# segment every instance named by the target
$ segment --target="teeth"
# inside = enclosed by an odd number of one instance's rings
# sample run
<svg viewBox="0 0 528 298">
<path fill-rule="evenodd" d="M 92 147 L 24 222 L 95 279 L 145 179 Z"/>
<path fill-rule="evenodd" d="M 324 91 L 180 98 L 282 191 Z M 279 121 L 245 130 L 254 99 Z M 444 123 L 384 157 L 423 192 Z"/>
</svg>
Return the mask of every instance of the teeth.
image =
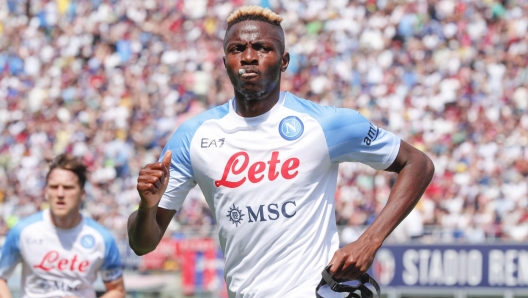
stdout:
<svg viewBox="0 0 528 298">
<path fill-rule="evenodd" d="M 239 75 L 242 75 L 246 73 L 245 69 L 239 69 Z"/>
</svg>

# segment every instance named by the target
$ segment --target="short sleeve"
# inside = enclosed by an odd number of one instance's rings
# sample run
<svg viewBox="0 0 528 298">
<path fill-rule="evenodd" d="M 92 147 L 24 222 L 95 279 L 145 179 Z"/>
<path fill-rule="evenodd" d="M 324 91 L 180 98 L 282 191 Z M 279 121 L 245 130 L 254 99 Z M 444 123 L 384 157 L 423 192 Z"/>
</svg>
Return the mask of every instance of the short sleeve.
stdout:
<svg viewBox="0 0 528 298">
<path fill-rule="evenodd" d="M 338 108 L 318 105 L 310 101 L 296 97 L 288 92 L 284 106 L 298 112 L 306 114 L 314 118 L 322 128 L 326 141 L 330 158 L 332 162 L 337 163 L 350 161 L 351 162 L 360 162 L 368 165 L 377 170 L 382 170 L 388 168 L 395 160 L 399 151 L 400 145 L 400 139 L 392 133 L 377 127 L 368 121 L 365 117 L 355 110 L 343 108 Z"/>
<path fill-rule="evenodd" d="M 122 277 L 123 273 L 123 267 L 121 261 L 120 254 L 115 241 L 109 232 L 103 236 L 105 239 L 105 254 L 103 263 L 100 270 L 101 278 L 104 282 L 110 282 Z"/>
<path fill-rule="evenodd" d="M 395 160 L 399 151 L 400 143 L 400 138 L 388 131 L 382 129 L 371 123 L 362 115 L 358 112 L 350 109 L 338 108 L 328 108 L 320 119 L 320 123 L 323 128 L 328 147 L 330 157 L 333 162 L 360 162 L 368 165 L 377 170 L 382 170 L 388 168 Z"/>
<path fill-rule="evenodd" d="M 16 225 L 7 235 L 6 240 L 1 250 L 0 259 L 0 278 L 7 280 L 9 278 L 16 266 L 21 260 L 20 249 L 19 244 L 20 234 L 21 230 L 16 228 Z"/>
<path fill-rule="evenodd" d="M 194 134 L 195 128 L 185 122 L 173 135 L 163 150 L 160 158 L 160 162 L 166 150 L 171 150 L 172 152 L 169 183 L 165 192 L 158 206 L 165 209 L 174 210 L 179 210 L 181 207 L 188 193 L 196 184 L 191 164 L 190 153 L 190 143 Z"/>
<path fill-rule="evenodd" d="M 229 108 L 229 104 L 227 103 L 212 109 L 211 109 L 184 122 L 174 133 L 161 154 L 160 161 L 162 157 L 167 150 L 172 150 L 172 156 L 169 183 L 167 189 L 162 197 L 158 206 L 165 209 L 176 210 L 180 209 L 189 191 L 197 184 L 194 178 L 194 174 L 191 159 L 191 142 L 196 132 L 205 121 L 221 118 L 228 114 Z"/>
</svg>

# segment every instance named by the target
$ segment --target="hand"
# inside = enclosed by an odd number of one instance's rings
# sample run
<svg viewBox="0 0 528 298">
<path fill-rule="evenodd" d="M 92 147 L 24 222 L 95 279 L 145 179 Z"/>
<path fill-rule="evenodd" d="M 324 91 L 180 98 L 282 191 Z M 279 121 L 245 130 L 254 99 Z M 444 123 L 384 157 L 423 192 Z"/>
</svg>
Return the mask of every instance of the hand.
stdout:
<svg viewBox="0 0 528 298">
<path fill-rule="evenodd" d="M 366 273 L 372 264 L 376 253 L 379 248 L 379 246 L 367 240 L 362 240 L 361 238 L 345 246 L 335 252 L 329 264 L 330 265 L 329 272 L 335 279 L 354 279 L 362 274 Z"/>
<path fill-rule="evenodd" d="M 164 155 L 161 162 L 151 163 L 142 168 L 139 174 L 137 188 L 141 199 L 140 208 L 151 208 L 157 206 L 167 187 L 170 175 L 170 168 L 172 156 L 172 153 L 169 149 Z"/>
</svg>

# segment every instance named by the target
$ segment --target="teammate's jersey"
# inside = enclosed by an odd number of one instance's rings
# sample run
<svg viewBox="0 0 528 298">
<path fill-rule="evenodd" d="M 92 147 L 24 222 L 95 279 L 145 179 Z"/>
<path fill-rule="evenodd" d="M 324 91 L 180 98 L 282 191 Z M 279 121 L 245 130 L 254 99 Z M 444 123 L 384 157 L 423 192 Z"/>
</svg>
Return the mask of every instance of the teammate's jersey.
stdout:
<svg viewBox="0 0 528 298">
<path fill-rule="evenodd" d="M 174 134 L 164 149 L 173 151 L 169 185 L 159 204 L 161 208 L 178 210 L 190 189 L 198 183 L 215 217 L 219 230 L 219 237 L 225 258 L 225 276 L 230 297 L 314 297 L 316 287 L 321 278 L 321 273 L 338 247 L 334 200 L 339 162 L 359 161 L 379 170 L 389 168 L 399 152 L 400 139 L 393 134 L 378 128 L 354 110 L 320 106 L 286 92 L 281 94 L 279 101 L 268 113 L 252 118 L 241 118 L 234 110 L 234 100 L 204 113 L 182 124 Z"/>
<path fill-rule="evenodd" d="M 7 280 L 18 263 L 22 261 L 22 297 L 62 297 L 67 296 L 88 297 L 96 297 L 92 284 L 96 280 L 97 272 L 100 272 L 103 282 L 109 282 L 122 277 L 122 268 L 118 249 L 110 232 L 93 220 L 84 216 L 80 224 L 71 229 L 60 229 L 52 224 L 49 209 L 31 216 L 22 220 L 9 231 L 7 238 L 2 248 L 0 259 L 0 277 Z"/>
</svg>

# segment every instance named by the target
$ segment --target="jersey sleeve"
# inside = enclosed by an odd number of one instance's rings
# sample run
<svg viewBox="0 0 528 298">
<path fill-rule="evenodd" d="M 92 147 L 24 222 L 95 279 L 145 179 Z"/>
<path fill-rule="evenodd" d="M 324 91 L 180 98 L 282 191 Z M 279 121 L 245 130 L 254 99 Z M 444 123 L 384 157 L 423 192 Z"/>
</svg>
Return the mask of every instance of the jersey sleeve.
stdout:
<svg viewBox="0 0 528 298">
<path fill-rule="evenodd" d="M 191 163 L 190 152 L 190 144 L 196 128 L 192 123 L 183 123 L 173 135 L 163 150 L 160 158 L 160 162 L 166 150 L 171 150 L 172 154 L 169 183 L 165 192 L 160 201 L 158 206 L 165 209 L 174 210 L 179 210 L 181 207 L 188 193 L 196 184 Z"/>
<path fill-rule="evenodd" d="M 120 254 L 116 244 L 115 239 L 111 235 L 109 231 L 103 236 L 105 239 L 105 251 L 104 260 L 102 265 L 100 269 L 101 278 L 103 282 L 110 282 L 122 277 L 123 273 L 123 267 L 121 261 Z"/>
<path fill-rule="evenodd" d="M 383 170 L 389 167 L 395 160 L 399 151 L 400 143 L 400 138 L 388 131 L 382 129 L 369 122 L 365 117 L 358 112 L 350 109 L 338 108 L 328 108 L 321 124 L 323 128 L 332 162 L 360 162 L 368 165 L 377 170 Z"/>
<path fill-rule="evenodd" d="M 22 231 L 15 226 L 15 227 L 8 232 L 5 243 L 2 247 L 0 254 L 0 278 L 7 280 L 9 278 L 16 266 L 21 260 L 19 241 L 20 241 L 20 232 Z"/>
</svg>

